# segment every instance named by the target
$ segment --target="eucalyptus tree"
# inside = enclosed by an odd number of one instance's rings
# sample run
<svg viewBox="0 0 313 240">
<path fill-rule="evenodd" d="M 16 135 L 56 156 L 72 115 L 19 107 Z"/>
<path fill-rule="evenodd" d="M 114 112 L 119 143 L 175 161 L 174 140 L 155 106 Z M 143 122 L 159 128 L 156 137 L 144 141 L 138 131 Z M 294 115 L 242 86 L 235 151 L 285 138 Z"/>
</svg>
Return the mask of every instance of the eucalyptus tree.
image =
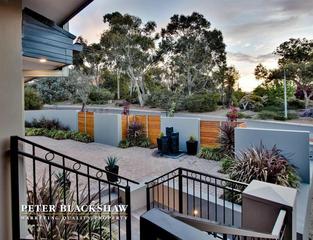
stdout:
<svg viewBox="0 0 313 240">
<path fill-rule="evenodd" d="M 284 70 L 287 72 L 287 77 L 296 84 L 297 87 L 303 91 L 304 98 L 305 102 L 305 108 L 308 108 L 309 102 L 313 94 L 313 40 L 308 40 L 304 38 L 302 39 L 290 39 L 279 45 L 274 53 L 280 57 L 279 62 L 279 69 L 275 71 L 279 74 Z"/>
<path fill-rule="evenodd" d="M 279 85 L 279 81 L 286 77 L 286 79 L 296 85 L 303 93 L 304 98 L 305 102 L 305 108 L 308 108 L 309 102 L 313 95 L 313 40 L 309 40 L 305 39 L 290 39 L 286 41 L 279 45 L 274 53 L 276 55 L 279 57 L 278 64 L 278 68 L 268 70 L 261 64 L 257 65 L 255 69 L 255 75 L 257 79 L 265 80 L 265 84 L 274 84 Z"/>
<path fill-rule="evenodd" d="M 227 67 L 224 76 L 225 93 L 226 97 L 226 104 L 228 107 L 231 103 L 232 105 L 232 98 L 234 90 L 235 83 L 239 80 L 240 76 L 239 73 L 234 66 L 229 66 L 231 67 Z"/>
<path fill-rule="evenodd" d="M 155 46 L 155 41 L 159 35 L 155 33 L 156 23 L 151 21 L 144 24 L 140 18 L 127 14 L 122 14 L 118 12 L 115 12 L 110 14 L 106 14 L 103 18 L 104 23 L 108 25 L 108 29 L 103 32 L 100 43 L 104 47 L 113 66 L 120 71 L 124 72 L 130 78 L 130 94 L 132 95 L 134 90 L 136 92 L 140 105 L 143 106 L 146 98 L 146 89 L 144 81 L 145 75 L 155 64 L 157 57 Z"/>
<path fill-rule="evenodd" d="M 211 24 L 203 15 L 194 12 L 190 16 L 180 15 L 173 15 L 170 20 L 170 23 L 161 32 L 162 40 L 160 44 L 161 49 L 165 55 L 165 65 L 171 67 L 170 71 L 177 77 L 180 84 L 188 93 L 190 95 L 194 92 L 196 88 L 211 87 L 216 87 L 218 84 L 213 77 L 214 73 L 221 70 L 226 64 L 226 57 L 225 46 L 222 34 L 219 30 L 211 29 Z"/>
<path fill-rule="evenodd" d="M 75 69 L 84 73 L 85 74 L 94 76 L 93 83 L 92 81 L 93 85 L 94 85 L 98 87 L 102 82 L 101 75 L 102 70 L 105 65 L 106 56 L 104 52 L 103 48 L 101 44 L 97 43 L 88 44 L 86 40 L 83 37 L 79 36 L 76 42 L 82 45 L 83 50 L 80 52 L 74 52 L 73 61 L 73 65 Z"/>
<path fill-rule="evenodd" d="M 75 90 L 72 97 L 77 97 L 81 100 L 82 104 L 82 106 L 81 111 L 85 111 L 85 108 L 87 104 L 92 87 L 94 78 L 94 76 L 90 75 L 87 74 L 78 69 L 71 69 L 69 74 L 68 81 L 74 86 Z"/>
</svg>

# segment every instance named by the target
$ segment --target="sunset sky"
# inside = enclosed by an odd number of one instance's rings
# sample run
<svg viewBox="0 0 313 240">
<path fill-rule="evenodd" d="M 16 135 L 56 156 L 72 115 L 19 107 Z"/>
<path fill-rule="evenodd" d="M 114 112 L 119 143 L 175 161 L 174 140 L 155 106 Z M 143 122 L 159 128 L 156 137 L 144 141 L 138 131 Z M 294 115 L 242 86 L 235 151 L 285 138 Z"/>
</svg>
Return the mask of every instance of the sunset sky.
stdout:
<svg viewBox="0 0 313 240">
<path fill-rule="evenodd" d="M 83 36 L 89 43 L 98 42 L 101 34 L 105 27 L 102 21 L 103 15 L 116 11 L 123 13 L 128 13 L 140 17 L 144 22 L 151 20 L 156 22 L 159 29 L 165 27 L 169 21 L 170 17 L 175 14 L 183 14 L 188 15 L 195 11 L 204 15 L 211 23 L 213 28 L 216 28 L 222 31 L 227 48 L 227 56 L 229 65 L 233 65 L 239 70 L 241 77 L 239 81 L 239 86 L 246 91 L 250 91 L 260 83 L 254 78 L 254 68 L 258 63 L 262 63 L 268 67 L 275 67 L 277 62 L 272 53 L 279 44 L 291 38 L 313 38 L 313 0 L 157 0 L 95 0 L 70 22 L 70 31 L 75 34 Z"/>
</svg>

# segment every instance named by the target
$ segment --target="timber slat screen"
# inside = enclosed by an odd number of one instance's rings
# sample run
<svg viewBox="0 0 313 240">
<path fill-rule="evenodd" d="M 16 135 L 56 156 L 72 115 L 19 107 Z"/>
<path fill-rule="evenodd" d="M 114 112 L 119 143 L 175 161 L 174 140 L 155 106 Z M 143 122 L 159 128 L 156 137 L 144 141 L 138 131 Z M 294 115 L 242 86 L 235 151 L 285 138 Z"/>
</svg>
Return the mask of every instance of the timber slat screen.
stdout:
<svg viewBox="0 0 313 240">
<path fill-rule="evenodd" d="M 78 115 L 78 126 L 79 132 L 86 133 L 92 137 L 94 137 L 94 112 L 79 112 Z"/>
<path fill-rule="evenodd" d="M 200 142 L 202 147 L 206 146 L 209 147 L 217 147 L 219 144 L 218 138 L 219 140 L 221 122 L 219 121 L 209 121 L 201 120 L 200 123 Z"/>
<path fill-rule="evenodd" d="M 160 116 L 154 115 L 122 115 L 122 139 L 126 139 L 127 135 L 127 130 L 130 123 L 135 121 L 142 124 L 144 126 L 147 136 L 150 140 L 152 144 L 156 144 L 157 143 L 157 139 L 160 134 Z"/>
<path fill-rule="evenodd" d="M 219 142 L 220 132 L 221 132 L 220 127 L 227 122 L 223 121 L 213 121 L 201 120 L 200 123 L 200 139 L 201 147 L 217 147 L 219 146 Z M 245 122 L 234 122 L 231 124 L 233 124 L 237 127 L 243 128 L 247 127 Z"/>
<path fill-rule="evenodd" d="M 122 115 L 122 139 L 125 140 L 127 136 L 127 130 L 130 123 L 134 122 L 141 123 L 144 127 L 147 136 L 152 144 L 157 144 L 157 138 L 159 137 L 161 130 L 161 117 L 157 115 Z M 201 147 L 219 147 L 220 127 L 227 122 L 223 121 L 200 120 L 200 141 Z M 93 137 L 94 135 L 94 112 L 78 112 L 78 125 L 79 131 L 87 134 Z M 238 127 L 243 128 L 247 127 L 246 122 L 233 122 L 234 125 Z"/>
</svg>

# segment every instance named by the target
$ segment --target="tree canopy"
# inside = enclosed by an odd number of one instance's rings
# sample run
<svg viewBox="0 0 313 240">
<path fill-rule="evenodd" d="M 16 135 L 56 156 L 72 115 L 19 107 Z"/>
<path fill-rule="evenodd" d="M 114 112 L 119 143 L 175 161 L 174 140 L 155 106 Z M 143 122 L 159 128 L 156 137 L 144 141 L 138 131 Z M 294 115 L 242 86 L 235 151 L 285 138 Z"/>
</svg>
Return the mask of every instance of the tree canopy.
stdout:
<svg viewBox="0 0 313 240">
<path fill-rule="evenodd" d="M 226 57 L 225 46 L 222 34 L 219 30 L 211 29 L 211 24 L 203 15 L 194 12 L 190 16 L 180 15 L 171 16 L 170 23 L 161 31 L 162 41 L 160 45 L 161 52 L 165 55 L 165 66 L 170 70 L 168 70 L 177 80 L 184 89 L 190 95 L 197 89 L 201 89 L 208 86 L 212 87 L 216 87 L 215 79 L 212 77 L 214 73 L 222 69 L 226 64 Z"/>
</svg>

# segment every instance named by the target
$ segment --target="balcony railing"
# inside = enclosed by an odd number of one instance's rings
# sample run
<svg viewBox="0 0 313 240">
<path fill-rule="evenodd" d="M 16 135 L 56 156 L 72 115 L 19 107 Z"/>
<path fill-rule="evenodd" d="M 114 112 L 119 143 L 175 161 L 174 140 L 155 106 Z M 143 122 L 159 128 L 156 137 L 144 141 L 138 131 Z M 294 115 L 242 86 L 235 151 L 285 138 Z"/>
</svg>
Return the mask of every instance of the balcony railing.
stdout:
<svg viewBox="0 0 313 240">
<path fill-rule="evenodd" d="M 285 219 L 286 211 L 281 210 L 271 233 L 263 233 L 247 230 L 241 228 L 241 210 L 242 194 L 248 184 L 243 183 L 183 168 L 178 168 L 165 174 L 146 183 L 147 207 L 148 211 L 153 208 L 157 208 L 161 209 L 173 217 L 201 231 L 207 232 L 215 238 L 220 239 L 283 239 L 285 230 Z M 159 222 L 153 222 L 153 225 L 158 227 Z"/>
<path fill-rule="evenodd" d="M 130 188 L 132 184 L 139 184 L 132 180 L 106 171 L 100 167 L 96 167 L 30 141 L 19 137 L 15 136 L 11 138 L 11 170 L 12 192 L 12 213 L 13 235 L 13 240 L 19 240 L 23 238 L 32 239 L 85 239 L 85 237 L 92 239 L 131 239 L 131 215 Z M 98 217 L 94 219 L 94 214 L 91 209 L 76 217 L 77 212 L 65 212 L 57 211 L 52 214 L 34 211 L 31 215 L 27 214 L 27 220 L 21 220 L 24 214 L 20 209 L 21 204 L 36 205 L 54 205 L 58 208 L 59 204 L 75 207 L 75 206 L 92 205 L 98 206 L 103 205 L 117 206 L 122 205 L 126 206 L 126 212 L 98 212 Z M 26 225 L 27 233 L 20 231 L 26 227 L 22 225 Z M 115 177 L 116 181 L 109 181 L 107 175 L 111 179 Z"/>
<path fill-rule="evenodd" d="M 247 184 L 226 179 L 182 168 L 178 168 L 146 183 L 147 187 L 147 210 L 155 207 L 165 209 L 171 211 L 176 211 L 180 213 L 216 221 L 233 226 L 241 226 L 241 222 L 240 205 L 242 192 L 247 186 Z"/>
</svg>

